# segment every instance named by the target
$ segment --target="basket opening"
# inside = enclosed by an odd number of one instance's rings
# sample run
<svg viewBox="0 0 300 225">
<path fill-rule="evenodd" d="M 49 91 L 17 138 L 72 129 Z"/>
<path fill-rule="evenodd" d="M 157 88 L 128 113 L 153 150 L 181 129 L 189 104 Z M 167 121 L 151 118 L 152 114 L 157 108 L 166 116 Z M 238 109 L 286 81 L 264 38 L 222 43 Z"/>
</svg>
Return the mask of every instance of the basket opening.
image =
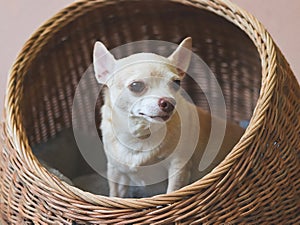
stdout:
<svg viewBox="0 0 300 225">
<path fill-rule="evenodd" d="M 30 144 L 35 154 L 70 178 L 91 174 L 93 171 L 84 160 L 79 151 L 73 136 L 72 125 L 72 104 L 77 85 L 81 77 L 92 63 L 92 52 L 95 41 L 100 40 L 110 49 L 130 42 L 144 40 L 162 40 L 174 43 L 178 43 L 183 38 L 190 35 L 193 39 L 193 51 L 203 59 L 214 73 L 223 92 L 226 104 L 227 118 L 237 123 L 249 121 L 259 95 L 261 80 L 261 62 L 256 48 L 247 35 L 241 30 L 225 19 L 201 9 L 172 2 L 158 1 L 154 5 L 146 1 L 140 2 L 121 2 L 117 4 L 109 4 L 104 7 L 94 9 L 77 17 L 63 26 L 49 38 L 28 66 L 24 77 L 22 98 L 20 106 L 23 124 Z M 205 109 L 209 110 L 207 100 L 202 91 L 192 79 L 188 78 L 182 84 L 195 103 Z M 99 99 L 96 109 L 96 126 L 99 128 L 101 99 Z M 214 87 L 210 80 L 202 80 L 211 90 L 211 95 L 214 95 Z M 99 161 L 105 169 L 106 160 L 104 155 Z M 82 98 L 82 107 L 89 107 Z M 128 49 L 128 54 L 133 50 Z M 89 126 L 84 128 L 89 131 Z"/>
</svg>

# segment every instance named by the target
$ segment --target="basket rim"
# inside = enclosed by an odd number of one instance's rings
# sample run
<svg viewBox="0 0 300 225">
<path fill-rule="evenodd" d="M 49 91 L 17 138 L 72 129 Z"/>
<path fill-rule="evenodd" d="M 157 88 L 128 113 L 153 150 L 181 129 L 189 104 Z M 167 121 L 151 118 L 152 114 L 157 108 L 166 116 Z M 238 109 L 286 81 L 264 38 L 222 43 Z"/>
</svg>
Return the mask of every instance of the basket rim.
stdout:
<svg viewBox="0 0 300 225">
<path fill-rule="evenodd" d="M 83 191 L 58 180 L 55 176 L 49 174 L 39 163 L 33 154 L 21 122 L 21 118 L 19 106 L 23 76 L 22 71 L 26 70 L 26 66 L 31 62 L 42 47 L 53 34 L 66 24 L 72 21 L 81 15 L 97 7 L 103 7 L 110 4 L 118 4 L 120 0 L 83 0 L 75 2 L 63 9 L 43 24 L 29 39 L 24 46 L 11 69 L 6 90 L 6 96 L 4 105 L 5 125 L 5 130 L 7 137 L 13 140 L 15 149 L 20 155 L 26 159 L 25 162 L 29 168 L 34 168 L 36 176 L 47 177 L 45 181 L 51 187 L 64 193 L 71 192 L 70 197 L 77 196 L 78 199 L 86 201 L 92 204 L 108 207 L 125 208 L 139 208 L 152 207 L 174 203 L 185 197 L 195 194 L 200 190 L 208 186 L 228 172 L 230 167 L 250 144 L 261 125 L 261 121 L 265 117 L 276 82 L 276 67 L 277 69 L 275 45 L 269 34 L 260 22 L 253 16 L 228 0 L 164 0 L 171 2 L 206 10 L 216 14 L 224 18 L 238 27 L 249 37 L 256 47 L 260 57 L 262 69 L 262 80 L 260 93 L 248 127 L 239 141 L 223 161 L 204 177 L 197 181 L 191 184 L 171 193 L 158 195 L 152 197 L 135 199 L 127 198 L 114 198 L 98 195 Z M 121 0 L 123 2 L 139 1 L 141 0 Z"/>
</svg>

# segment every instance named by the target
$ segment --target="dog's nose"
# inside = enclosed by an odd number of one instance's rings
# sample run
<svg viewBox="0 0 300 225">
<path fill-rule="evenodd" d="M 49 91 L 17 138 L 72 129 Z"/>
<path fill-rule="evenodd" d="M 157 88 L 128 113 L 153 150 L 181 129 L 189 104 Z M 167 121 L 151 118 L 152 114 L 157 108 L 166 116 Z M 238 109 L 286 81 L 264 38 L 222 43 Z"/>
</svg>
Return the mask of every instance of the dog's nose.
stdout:
<svg viewBox="0 0 300 225">
<path fill-rule="evenodd" d="M 161 110 L 167 113 L 169 113 L 173 111 L 175 107 L 176 103 L 175 99 L 171 98 L 166 98 L 166 97 L 164 98 L 160 98 L 158 102 L 158 104 Z"/>
</svg>

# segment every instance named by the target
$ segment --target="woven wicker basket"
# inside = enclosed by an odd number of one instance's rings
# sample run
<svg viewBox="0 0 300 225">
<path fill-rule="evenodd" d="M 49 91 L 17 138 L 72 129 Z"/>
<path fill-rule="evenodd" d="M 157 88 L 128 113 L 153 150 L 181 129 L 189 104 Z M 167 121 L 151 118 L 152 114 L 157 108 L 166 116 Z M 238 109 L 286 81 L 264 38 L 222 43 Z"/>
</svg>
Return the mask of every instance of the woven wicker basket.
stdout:
<svg viewBox="0 0 300 225">
<path fill-rule="evenodd" d="M 254 17 L 226 0 L 92 0 L 77 2 L 63 10 L 39 28 L 24 46 L 11 71 L 6 96 L 0 158 L 0 217 L 3 223 L 14 224 L 299 224 L 300 216 L 300 88 L 288 64 L 280 51 L 264 28 Z M 235 121 L 250 120 L 250 124 L 242 138 L 223 162 L 204 178 L 173 193 L 138 199 L 124 199 L 93 195 L 62 182 L 50 174 L 43 168 L 32 154 L 31 147 L 46 141 L 60 131 L 71 126 L 71 113 L 72 101 L 77 84 L 84 71 L 92 62 L 91 54 L 95 40 L 101 40 L 110 48 L 134 41 L 154 39 L 177 43 L 185 36 L 192 36 L 194 44 L 194 52 L 200 55 L 216 75 L 224 94 L 227 107 L 227 117 Z M 206 103 L 201 92 L 187 79 L 184 85 L 194 100 L 205 108 Z"/>
</svg>

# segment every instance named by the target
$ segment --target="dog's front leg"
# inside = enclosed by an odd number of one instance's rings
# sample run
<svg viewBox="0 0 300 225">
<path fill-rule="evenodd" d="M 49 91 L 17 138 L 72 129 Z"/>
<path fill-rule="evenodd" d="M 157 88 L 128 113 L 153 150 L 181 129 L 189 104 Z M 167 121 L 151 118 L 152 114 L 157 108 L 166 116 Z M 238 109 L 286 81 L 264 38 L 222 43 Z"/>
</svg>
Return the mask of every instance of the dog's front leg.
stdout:
<svg viewBox="0 0 300 225">
<path fill-rule="evenodd" d="M 130 181 L 128 176 L 125 174 L 121 172 L 114 166 L 109 163 L 108 162 L 107 172 L 109 187 L 109 196 L 112 197 L 125 197 L 128 188 L 129 182 Z"/>
<path fill-rule="evenodd" d="M 189 166 L 187 165 L 186 165 L 181 168 L 176 166 L 172 166 L 170 167 L 168 172 L 169 174 L 168 180 L 168 184 L 167 193 L 177 190 L 189 184 L 191 175 Z"/>
</svg>

